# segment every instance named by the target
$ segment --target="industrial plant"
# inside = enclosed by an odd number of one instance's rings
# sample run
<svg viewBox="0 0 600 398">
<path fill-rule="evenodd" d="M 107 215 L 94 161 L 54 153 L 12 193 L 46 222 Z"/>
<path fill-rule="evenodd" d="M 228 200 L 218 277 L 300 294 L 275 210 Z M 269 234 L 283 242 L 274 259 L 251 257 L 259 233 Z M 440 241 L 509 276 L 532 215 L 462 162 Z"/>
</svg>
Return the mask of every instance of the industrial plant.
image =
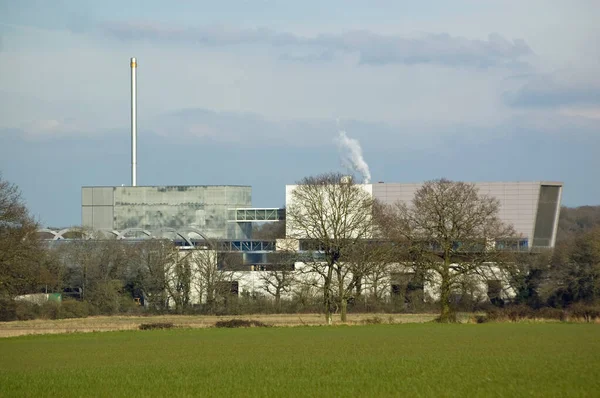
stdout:
<svg viewBox="0 0 600 398">
<path fill-rule="evenodd" d="M 258 224 L 285 222 L 285 208 L 252 208 L 252 187 L 233 185 L 159 186 L 137 186 L 137 82 L 136 78 L 137 60 L 131 57 L 131 186 L 83 186 L 81 192 L 81 225 L 85 238 L 93 237 L 97 239 L 117 239 L 140 240 L 154 238 L 170 239 L 183 251 L 206 245 L 208 241 L 213 242 L 212 249 L 221 252 L 235 253 L 239 258 L 238 280 L 240 289 L 258 290 L 257 275 L 273 263 L 274 254 L 289 247 L 284 242 L 292 240 L 291 236 L 269 239 L 253 239 L 253 227 Z M 530 182 L 475 182 L 480 194 L 497 198 L 500 204 L 499 216 L 502 222 L 513 226 L 518 237 L 513 250 L 528 251 L 555 247 L 563 184 L 555 181 L 534 181 Z M 422 183 L 390 183 L 386 182 L 368 183 L 371 176 L 357 141 L 348 138 L 344 132 L 340 136 L 341 141 L 352 150 L 352 156 L 360 158 L 355 169 L 363 174 L 362 188 L 374 199 L 383 204 L 410 203 Z M 69 230 L 44 230 L 40 231 L 47 240 L 55 242 L 68 240 Z M 288 185 L 280 188 L 286 192 L 286 207 L 290 204 L 295 185 Z M 303 247 L 296 241 L 295 251 Z M 303 265 L 296 263 L 297 269 Z"/>
</svg>

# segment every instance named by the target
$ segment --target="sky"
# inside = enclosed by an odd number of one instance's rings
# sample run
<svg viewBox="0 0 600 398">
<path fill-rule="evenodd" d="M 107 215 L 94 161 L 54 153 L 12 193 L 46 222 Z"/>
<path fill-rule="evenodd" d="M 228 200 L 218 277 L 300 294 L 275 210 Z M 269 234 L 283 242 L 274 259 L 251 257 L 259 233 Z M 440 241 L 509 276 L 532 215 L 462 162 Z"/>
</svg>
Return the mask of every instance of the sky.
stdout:
<svg viewBox="0 0 600 398">
<path fill-rule="evenodd" d="M 283 207 L 286 186 L 308 175 L 345 170 L 345 157 L 336 141 L 339 128 L 359 142 L 374 182 L 416 182 L 440 178 L 468 181 L 563 181 L 563 205 L 600 205 L 600 23 L 600 3 L 596 0 L 453 0 L 422 1 L 378 0 L 281 1 L 271 0 L 174 1 L 0 0 L 0 169 L 1 177 L 18 185 L 33 215 L 45 226 L 69 226 L 81 223 L 81 186 L 130 184 L 130 56 L 138 60 L 138 185 L 251 185 L 254 207 Z"/>
</svg>

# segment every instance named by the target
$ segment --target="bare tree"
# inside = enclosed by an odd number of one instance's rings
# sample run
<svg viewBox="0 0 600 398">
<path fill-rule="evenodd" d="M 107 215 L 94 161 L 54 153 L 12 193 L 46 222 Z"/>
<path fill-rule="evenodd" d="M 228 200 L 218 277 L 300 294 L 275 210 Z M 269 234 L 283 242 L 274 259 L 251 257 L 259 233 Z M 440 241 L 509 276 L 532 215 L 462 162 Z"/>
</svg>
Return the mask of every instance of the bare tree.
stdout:
<svg viewBox="0 0 600 398">
<path fill-rule="evenodd" d="M 191 251 L 188 256 L 188 260 L 190 264 L 192 272 L 192 285 L 196 292 L 200 302 L 204 302 L 208 313 L 216 313 L 219 300 L 226 300 L 231 295 L 232 285 L 234 281 L 234 271 L 237 264 L 233 256 L 228 253 L 220 252 L 216 242 L 209 242 L 205 248 L 199 248 Z"/>
<path fill-rule="evenodd" d="M 20 191 L 17 186 L 3 179 L 0 173 L 0 296 L 11 298 L 19 294 L 30 293 L 39 288 L 40 282 L 39 278 L 41 270 L 44 266 L 44 259 L 46 255 L 46 251 L 37 237 L 38 225 L 30 214 L 21 196 Z"/>
<path fill-rule="evenodd" d="M 173 297 L 172 275 L 173 269 L 179 262 L 179 252 L 177 248 L 171 241 L 164 240 L 151 239 L 146 241 L 136 243 L 133 248 L 133 254 L 132 259 L 135 263 L 134 267 L 137 271 L 137 279 L 143 292 L 145 301 L 148 306 L 153 309 L 162 312 L 168 310 L 169 306 L 169 299 Z M 176 305 L 179 303 L 175 300 Z"/>
<path fill-rule="evenodd" d="M 296 281 L 296 277 L 294 269 L 294 261 L 296 257 L 295 253 L 281 251 L 283 252 L 277 252 L 277 263 L 268 265 L 266 270 L 262 271 L 259 277 L 265 291 L 274 297 L 276 310 L 281 311 L 281 298 L 282 294 L 291 292 L 293 285 Z"/>
<path fill-rule="evenodd" d="M 62 244 L 55 250 L 65 270 L 65 287 L 82 289 L 80 298 L 91 303 L 103 313 L 114 313 L 120 311 L 121 300 L 130 259 L 129 246 L 115 239 L 101 240 L 91 240 L 82 239 Z"/>
<path fill-rule="evenodd" d="M 167 269 L 167 280 L 166 287 L 170 299 L 172 299 L 175 305 L 175 313 L 180 314 L 190 306 L 191 297 L 193 272 L 191 263 L 189 253 L 178 253 L 174 260 Z"/>
<path fill-rule="evenodd" d="M 339 173 L 331 173 L 302 179 L 291 193 L 291 201 L 288 205 L 286 213 L 286 225 L 288 237 L 307 242 L 318 255 L 312 258 L 306 257 L 304 262 L 310 271 L 320 276 L 322 280 L 323 304 L 327 324 L 332 324 L 332 311 L 335 297 L 334 290 L 343 284 L 349 276 L 349 264 L 343 261 L 344 256 L 349 253 L 352 246 L 361 240 L 371 236 L 371 228 L 372 196 L 361 186 L 356 184 Z M 342 293 L 337 295 L 342 321 L 346 321 L 347 294 Z M 334 285 L 334 274 L 338 282 L 338 287 Z"/>
<path fill-rule="evenodd" d="M 258 240 L 269 240 L 280 239 L 285 238 L 285 232 L 286 228 L 285 221 L 276 221 L 274 222 L 266 222 L 260 225 L 254 227 L 252 233 L 252 238 Z"/>
<path fill-rule="evenodd" d="M 589 304 L 595 304 L 600 302 L 600 226 L 596 226 L 567 238 L 558 244 L 549 262 L 549 266 L 543 269 L 543 277 L 538 290 L 542 299 L 550 305 L 558 307 L 565 307 L 578 302 Z"/>
<path fill-rule="evenodd" d="M 452 292 L 466 275 L 483 275 L 488 263 L 493 263 L 495 268 L 501 268 L 504 263 L 503 259 L 504 253 L 496 248 L 496 242 L 513 239 L 515 234 L 513 228 L 502 223 L 498 217 L 499 203 L 497 199 L 479 194 L 478 189 L 472 184 L 441 179 L 427 182 L 416 192 L 412 204 L 397 203 L 392 206 L 381 206 L 377 212 L 377 219 L 380 231 L 389 238 L 398 242 L 405 248 L 402 260 L 406 267 L 419 271 L 435 285 L 439 285 L 440 322 L 450 322 L 454 315 L 450 305 Z"/>
<path fill-rule="evenodd" d="M 396 259 L 394 255 L 395 251 L 395 247 L 388 242 L 381 240 L 366 240 L 357 243 L 352 247 L 347 259 L 353 278 L 346 287 L 348 298 L 353 296 L 357 298 L 363 295 L 367 289 L 377 304 L 382 302 L 386 291 L 389 291 L 390 285 L 390 275 L 393 270 L 393 263 Z M 354 288 L 355 294 L 351 293 Z"/>
</svg>

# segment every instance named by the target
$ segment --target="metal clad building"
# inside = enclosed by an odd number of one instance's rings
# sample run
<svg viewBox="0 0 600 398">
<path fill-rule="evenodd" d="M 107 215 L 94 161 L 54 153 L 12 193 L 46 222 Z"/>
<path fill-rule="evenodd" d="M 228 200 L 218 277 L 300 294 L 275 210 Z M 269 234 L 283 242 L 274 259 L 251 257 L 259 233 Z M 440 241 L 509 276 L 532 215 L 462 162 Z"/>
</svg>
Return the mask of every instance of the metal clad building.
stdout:
<svg viewBox="0 0 600 398">
<path fill-rule="evenodd" d="M 232 239 L 242 239 L 248 236 L 247 228 L 237 223 L 228 223 L 228 209 L 251 207 L 251 186 L 122 186 L 120 187 L 82 187 L 82 226 L 96 229 L 123 230 L 129 228 L 141 228 L 151 230 L 162 228 L 176 228 L 191 227 L 199 229 L 209 238 Z"/>
<path fill-rule="evenodd" d="M 536 182 L 486 182 L 474 183 L 480 193 L 497 198 L 500 202 L 500 210 L 499 215 L 502 221 L 513 225 L 517 233 L 526 238 L 528 247 L 553 247 L 555 243 L 563 184 L 559 182 L 549 182 L 540 181 Z M 423 184 L 379 183 L 373 185 L 373 197 L 385 203 L 390 204 L 400 201 L 408 203 L 412 201 L 415 193 Z"/>
</svg>

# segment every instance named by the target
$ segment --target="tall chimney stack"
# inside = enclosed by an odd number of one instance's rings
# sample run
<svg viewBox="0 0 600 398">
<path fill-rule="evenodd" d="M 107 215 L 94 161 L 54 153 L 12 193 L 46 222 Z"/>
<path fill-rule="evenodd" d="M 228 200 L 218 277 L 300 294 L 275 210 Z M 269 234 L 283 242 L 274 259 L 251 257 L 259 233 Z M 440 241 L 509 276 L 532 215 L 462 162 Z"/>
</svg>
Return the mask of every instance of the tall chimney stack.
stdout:
<svg viewBox="0 0 600 398">
<path fill-rule="evenodd" d="M 137 176 L 137 96 L 136 73 L 137 67 L 136 58 L 132 57 L 130 60 L 131 74 L 131 183 L 134 188 L 137 184 L 136 178 Z"/>
</svg>

